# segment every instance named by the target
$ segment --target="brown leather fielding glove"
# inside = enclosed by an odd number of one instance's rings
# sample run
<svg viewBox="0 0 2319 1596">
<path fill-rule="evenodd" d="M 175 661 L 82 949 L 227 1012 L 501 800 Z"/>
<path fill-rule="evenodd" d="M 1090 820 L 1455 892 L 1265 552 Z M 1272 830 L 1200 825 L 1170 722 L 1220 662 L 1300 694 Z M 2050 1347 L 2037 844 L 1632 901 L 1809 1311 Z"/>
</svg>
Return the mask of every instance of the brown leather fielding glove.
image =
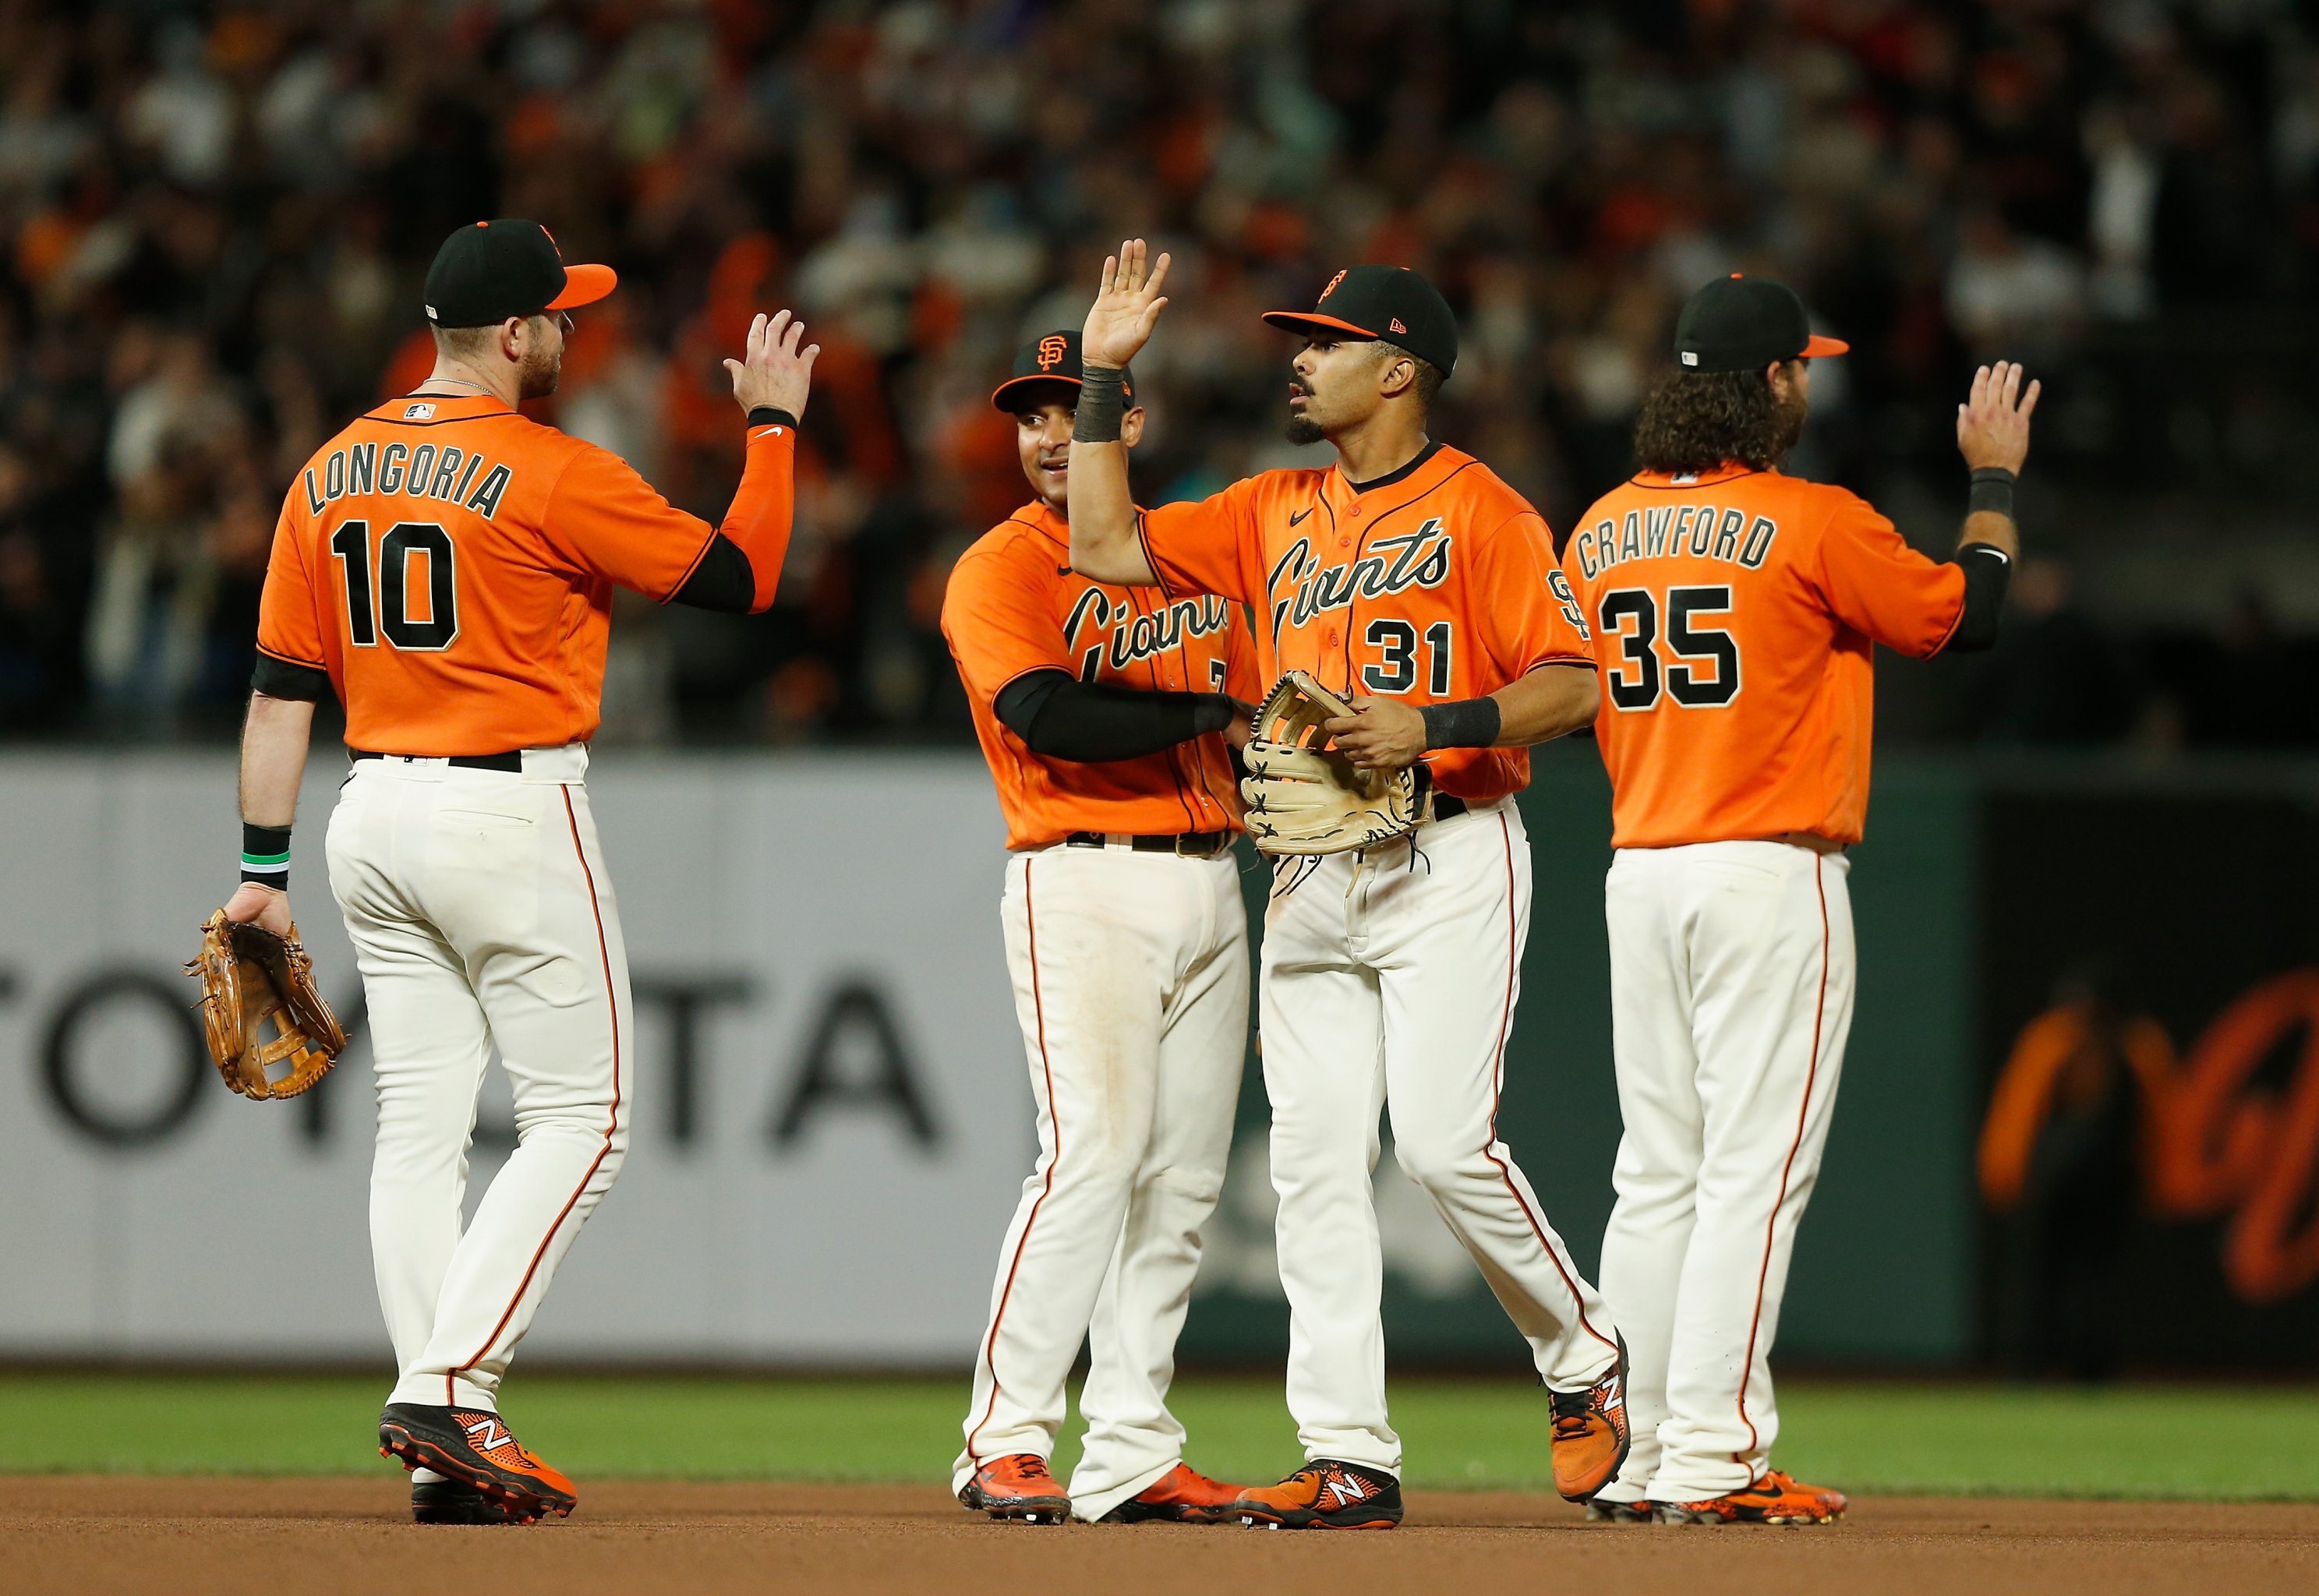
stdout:
<svg viewBox="0 0 2319 1596">
<path fill-rule="evenodd" d="M 1431 795 L 1428 772 L 1421 764 L 1391 771 L 1363 771 L 1331 746 L 1324 722 L 1354 713 L 1349 702 L 1302 671 L 1290 671 L 1283 675 L 1254 715 L 1250 739 L 1241 754 L 1248 775 L 1241 784 L 1247 832 L 1257 848 L 1267 854 L 1322 854 L 1376 845 L 1409 833 L 1430 816 Z"/>
<path fill-rule="evenodd" d="M 312 980 L 311 960 L 294 933 L 282 937 L 254 924 L 230 922 L 221 908 L 204 924 L 201 953 L 185 966 L 185 972 L 201 979 L 207 1047 L 229 1088 L 254 1099 L 290 1097 L 309 1090 L 326 1074 L 347 1045 L 343 1030 Z M 261 1039 L 261 1024 L 271 1014 L 279 1032 L 270 1041 Z M 291 1069 L 279 1080 L 268 1080 L 268 1068 L 287 1059 Z"/>
</svg>

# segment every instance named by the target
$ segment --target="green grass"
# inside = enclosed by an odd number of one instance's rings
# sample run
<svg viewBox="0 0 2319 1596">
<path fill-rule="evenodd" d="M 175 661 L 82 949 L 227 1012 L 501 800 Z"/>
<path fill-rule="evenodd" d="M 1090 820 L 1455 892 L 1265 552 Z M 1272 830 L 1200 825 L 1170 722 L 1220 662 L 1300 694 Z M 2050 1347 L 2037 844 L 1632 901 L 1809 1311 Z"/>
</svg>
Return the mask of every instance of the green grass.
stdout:
<svg viewBox="0 0 2319 1596">
<path fill-rule="evenodd" d="M 2201 1499 L 2319 1499 L 2319 1389 L 2134 1387 L 2084 1392 L 1966 1384 L 1794 1383 L 1782 1385 L 1781 1465 L 1856 1491 Z M 565 1376 L 544 1373 L 510 1383 L 507 1411 L 528 1442 L 577 1475 L 943 1482 L 957 1447 L 966 1391 L 963 1380 Z M 0 1472 L 320 1474 L 382 1469 L 369 1438 L 385 1382 L 346 1375 L 230 1376 L 0 1373 Z M 1510 1381 L 1403 1379 L 1393 1394 L 1413 1486 L 1549 1490 L 1542 1394 Z M 1298 1459 L 1277 1381 L 1193 1376 L 1180 1383 L 1175 1409 L 1189 1428 L 1195 1464 L 1226 1477 L 1276 1478 Z M 1067 1468 L 1078 1447 L 1068 1438 L 1057 1463 Z"/>
</svg>

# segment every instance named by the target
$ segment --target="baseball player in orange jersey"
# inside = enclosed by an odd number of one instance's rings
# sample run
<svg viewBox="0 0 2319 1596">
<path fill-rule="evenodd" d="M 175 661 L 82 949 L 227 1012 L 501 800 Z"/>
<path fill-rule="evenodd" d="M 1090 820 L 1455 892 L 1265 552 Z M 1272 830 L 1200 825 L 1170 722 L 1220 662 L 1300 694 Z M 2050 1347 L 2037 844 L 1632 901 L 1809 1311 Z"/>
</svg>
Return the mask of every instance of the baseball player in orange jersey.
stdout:
<svg viewBox="0 0 2319 1596">
<path fill-rule="evenodd" d="M 1503 1061 L 1530 910 L 1530 860 L 1514 795 L 1528 780 L 1527 746 L 1586 724 L 1598 693 L 1585 629 L 1557 569 L 1548 530 L 1533 509 L 1475 458 L 1426 438 L 1427 404 L 1457 358 L 1455 319 L 1430 284 L 1406 269 L 1357 266 L 1332 277 L 1314 311 L 1264 317 L 1305 340 L 1291 366 L 1289 437 L 1336 446 L 1335 468 L 1264 473 L 1204 501 L 1137 512 L 1127 491 L 1117 371 L 1142 347 L 1162 307 L 1166 256 L 1147 273 L 1141 239 L 1109 261 L 1083 337 L 1087 364 L 1069 490 L 1072 563 L 1084 575 L 1251 604 L 1265 676 L 1297 668 L 1349 694 L 1357 713 L 1328 723 L 1336 745 L 1364 769 L 1429 766 L 1435 818 L 1387 845 L 1277 864 L 1262 952 L 1261 1022 L 1281 1273 L 1292 1312 L 1287 1393 L 1309 1462 L 1285 1483 L 1245 1494 L 1235 1515 L 1281 1527 L 1388 1527 L 1400 1519 L 1400 1442 L 1387 1421 L 1379 1310 L 1383 1267 L 1371 1186 L 1381 1106 L 1390 1108 L 1397 1159 L 1471 1254 L 1526 1339 L 1551 1397 L 1554 1472 L 1564 1494 L 1583 1500 L 1610 1479 L 1626 1448 L 1622 1353 L 1603 1303 L 1578 1272 L 1496 1130 Z"/>
<path fill-rule="evenodd" d="M 1241 798 L 1226 739 L 1244 742 L 1258 681 L 1248 629 L 1236 607 L 1209 596 L 1169 600 L 1154 588 L 1105 584 L 1071 573 L 1066 500 L 1081 369 L 1077 333 L 1054 332 L 1026 346 L 992 403 L 1015 418 L 1019 458 L 1037 497 L 964 554 L 951 576 L 942 618 L 1009 827 L 1002 917 L 1038 1116 L 1039 1156 L 1003 1245 L 953 1485 L 965 1505 L 1006 1519 L 1214 1522 L 1241 1494 L 1183 1464 L 1184 1430 L 1165 1402 L 1205 1221 L 1222 1189 L 1247 1040 L 1249 968 L 1246 925 L 1231 843 L 1240 827 Z M 1065 1381 L 1083 1339 L 1092 1352 L 1080 1404 L 1089 1429 L 1067 1496 L 1046 1465 L 1065 1412 Z M 1122 426 L 1125 444 L 1140 434 L 1143 411 L 1129 410 Z"/>
<path fill-rule="evenodd" d="M 1681 314 L 1676 369 L 1649 398 L 1637 423 L 1638 475 L 1587 510 L 1562 556 L 1591 628 L 1605 688 L 1596 730 L 1614 789 L 1614 859 L 1607 881 L 1616 1068 L 1624 1128 L 1602 1267 L 1603 1291 L 1630 1339 L 1633 1449 L 1590 1516 L 1634 1521 L 1825 1523 L 1844 1511 L 1842 1493 L 1800 1483 L 1768 1465 L 1778 1420 L 1768 1367 L 1793 1239 L 1820 1164 L 1852 1011 L 1854 968 L 1845 849 L 1863 836 L 1870 755 L 1874 644 L 1916 656 L 1990 646 L 2017 542 L 2010 500 L 2038 390 L 2013 365 L 1982 369 L 1958 416 L 1958 441 L 1973 475 L 1972 500 L 1954 559 L 1937 564 L 1908 548 L 1889 522 L 1850 492 L 1779 473 L 1808 408 L 1809 359 L 1846 347 L 1809 334 L 1800 302 L 1779 283 L 1734 276 L 1702 288 Z"/>
<path fill-rule="evenodd" d="M 618 915 L 582 784 L 599 703 L 613 587 L 726 612 L 770 605 L 790 531 L 794 436 L 816 353 L 786 314 L 753 324 L 744 359 L 726 362 L 750 428 L 743 481 L 721 529 L 673 509 L 617 456 L 521 417 L 516 403 L 555 391 L 569 311 L 612 291 L 609 267 L 564 265 L 544 228 L 505 219 L 458 230 L 436 256 L 425 288 L 438 360 L 424 385 L 357 419 L 317 451 L 289 491 L 272 547 L 241 763 L 244 883 L 226 906 L 229 917 L 286 928 L 290 832 L 315 700 L 334 691 L 345 708 L 352 766 L 328 829 L 329 871 L 363 976 L 379 1110 L 370 1217 L 377 1283 L 400 1372 L 380 1424 L 380 1446 L 414 1469 L 414 1511 L 422 1521 L 484 1522 L 571 1510 L 572 1483 L 516 1443 L 496 1410 L 499 1384 L 563 1256 L 620 1166 L 628 1136 L 632 1008 Z M 485 1058 L 495 1046 L 513 1087 L 519 1143 L 462 1231 L 468 1150 Z"/>
</svg>

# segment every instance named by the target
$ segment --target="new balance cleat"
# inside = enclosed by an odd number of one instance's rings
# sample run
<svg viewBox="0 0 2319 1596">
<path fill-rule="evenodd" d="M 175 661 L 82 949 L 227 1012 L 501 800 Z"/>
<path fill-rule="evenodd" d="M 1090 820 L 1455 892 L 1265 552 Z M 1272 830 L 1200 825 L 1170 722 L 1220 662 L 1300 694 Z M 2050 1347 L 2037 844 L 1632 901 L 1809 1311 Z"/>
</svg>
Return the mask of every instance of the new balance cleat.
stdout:
<svg viewBox="0 0 2319 1596">
<path fill-rule="evenodd" d="M 1380 1529 L 1394 1528 L 1403 1517 L 1399 1480 L 1389 1474 L 1334 1459 L 1315 1459 L 1275 1486 L 1245 1489 L 1225 1512 L 1248 1526 L 1273 1528 L 1331 1528 Z"/>
<path fill-rule="evenodd" d="M 379 1435 L 381 1454 L 401 1459 L 408 1469 L 427 1468 L 453 1480 L 465 1483 L 516 1521 L 528 1522 L 550 1513 L 566 1517 L 576 1504 L 576 1489 L 569 1479 L 520 1446 L 497 1413 L 480 1410 L 410 1403 L 389 1403 L 381 1415 Z"/>
<path fill-rule="evenodd" d="M 1774 1469 L 1744 1490 L 1702 1500 L 1654 1502 L 1659 1521 L 1669 1524 L 1760 1523 L 1773 1525 L 1814 1525 L 1830 1523 L 1842 1517 L 1848 1504 L 1843 1492 L 1801 1483 Z"/>
<path fill-rule="evenodd" d="M 1588 1501 L 1613 1480 L 1629 1456 L 1630 1442 L 1625 1385 L 1628 1360 L 1622 1336 L 1619 1339 L 1613 1366 L 1591 1387 L 1577 1393 L 1549 1393 L 1554 1417 L 1551 1439 L 1552 1466 L 1557 1490 L 1567 1501 Z"/>
<path fill-rule="evenodd" d="M 1598 1496 L 1586 1502 L 1585 1521 L 1620 1524 L 1647 1524 L 1657 1521 L 1652 1505 L 1644 1501 L 1612 1501 Z"/>
<path fill-rule="evenodd" d="M 525 1522 L 464 1481 L 446 1477 L 411 1482 L 411 1513 L 416 1523 L 470 1526 L 501 1526 Z"/>
<path fill-rule="evenodd" d="M 1232 1510 L 1246 1493 L 1246 1488 L 1222 1483 L 1203 1475 L 1180 1463 L 1138 1495 L 1105 1512 L 1099 1522 L 1110 1523 L 1163 1522 L 1201 1524 L 1223 1523 L 1233 1516 Z"/>
<path fill-rule="evenodd" d="M 1069 1521 L 1070 1500 L 1042 1458 L 1033 1454 L 1012 1454 L 983 1462 L 957 1496 L 963 1506 L 996 1519 L 1056 1526 Z"/>
</svg>

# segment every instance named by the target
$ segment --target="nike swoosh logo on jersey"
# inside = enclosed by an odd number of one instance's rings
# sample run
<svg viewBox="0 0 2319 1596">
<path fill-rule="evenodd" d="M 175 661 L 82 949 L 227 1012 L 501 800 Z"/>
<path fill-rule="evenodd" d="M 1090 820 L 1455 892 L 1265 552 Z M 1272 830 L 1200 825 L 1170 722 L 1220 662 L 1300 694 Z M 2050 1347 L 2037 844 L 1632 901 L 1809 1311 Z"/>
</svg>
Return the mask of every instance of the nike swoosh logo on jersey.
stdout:
<svg viewBox="0 0 2319 1596">
<path fill-rule="evenodd" d="M 1288 526 L 1292 528 L 1313 513 L 1313 509 L 1309 507 L 1304 510 L 1292 514 L 1288 520 Z"/>
<path fill-rule="evenodd" d="M 1069 575 L 1073 573 L 1073 567 L 1066 564 L 1058 565 L 1056 569 L 1058 575 Z"/>
</svg>

